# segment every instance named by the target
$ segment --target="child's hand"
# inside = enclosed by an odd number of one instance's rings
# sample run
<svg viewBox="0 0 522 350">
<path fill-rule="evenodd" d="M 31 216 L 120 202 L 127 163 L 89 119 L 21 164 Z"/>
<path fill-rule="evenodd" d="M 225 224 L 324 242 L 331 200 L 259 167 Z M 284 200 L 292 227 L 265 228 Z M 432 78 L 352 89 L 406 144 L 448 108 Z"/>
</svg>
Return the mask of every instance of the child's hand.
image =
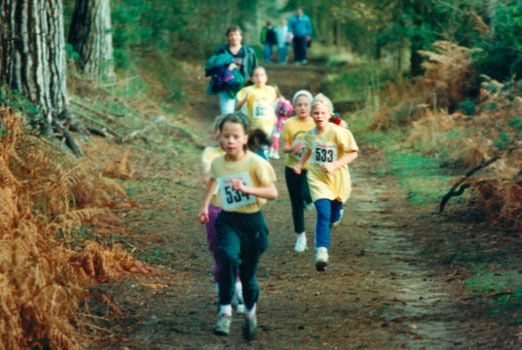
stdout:
<svg viewBox="0 0 522 350">
<path fill-rule="evenodd" d="M 236 178 L 231 180 L 232 184 L 232 189 L 235 191 L 243 192 L 244 193 L 246 187 L 242 180 L 238 178 Z"/>
<path fill-rule="evenodd" d="M 298 155 L 300 151 L 301 151 L 304 146 L 305 145 L 301 142 L 297 142 L 299 143 L 294 144 L 293 149 L 293 153 L 296 155 Z"/>
<path fill-rule="evenodd" d="M 202 209 L 198 215 L 198 219 L 201 224 L 205 224 L 205 223 L 209 222 L 209 220 L 208 209 Z"/>
<path fill-rule="evenodd" d="M 239 69 L 239 68 L 235 63 L 231 63 L 228 67 L 228 70 L 232 71 L 234 68 Z"/>
<path fill-rule="evenodd" d="M 327 163 L 322 166 L 322 170 L 326 173 L 331 173 L 336 169 L 334 165 L 332 164 L 334 163 Z"/>
<path fill-rule="evenodd" d="M 294 166 L 293 170 L 296 174 L 300 175 L 301 173 L 302 167 L 299 165 L 295 165 L 297 166 Z"/>
</svg>

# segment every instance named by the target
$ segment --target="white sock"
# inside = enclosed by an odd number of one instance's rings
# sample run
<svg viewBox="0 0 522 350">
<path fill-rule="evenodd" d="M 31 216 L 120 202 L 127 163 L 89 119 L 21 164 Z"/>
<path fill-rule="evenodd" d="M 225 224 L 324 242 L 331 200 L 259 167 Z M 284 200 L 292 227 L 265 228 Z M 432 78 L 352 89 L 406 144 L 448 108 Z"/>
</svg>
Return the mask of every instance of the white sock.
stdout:
<svg viewBox="0 0 522 350">
<path fill-rule="evenodd" d="M 304 234 L 305 236 L 305 232 L 304 231 L 300 233 L 297 233 L 298 238 L 299 237 L 303 237 Z"/>
<path fill-rule="evenodd" d="M 242 301 L 243 297 L 242 285 L 241 281 L 237 280 L 235 283 L 235 292 L 238 298 L 240 298 Z"/>
<path fill-rule="evenodd" d="M 248 319 L 252 319 L 255 316 L 256 312 L 256 305 L 258 304 L 254 304 L 252 308 L 247 310 L 246 314 L 245 315 Z"/>
<path fill-rule="evenodd" d="M 220 305 L 219 314 L 221 316 L 223 315 L 232 316 L 232 308 L 231 304 L 226 304 L 228 305 Z"/>
</svg>

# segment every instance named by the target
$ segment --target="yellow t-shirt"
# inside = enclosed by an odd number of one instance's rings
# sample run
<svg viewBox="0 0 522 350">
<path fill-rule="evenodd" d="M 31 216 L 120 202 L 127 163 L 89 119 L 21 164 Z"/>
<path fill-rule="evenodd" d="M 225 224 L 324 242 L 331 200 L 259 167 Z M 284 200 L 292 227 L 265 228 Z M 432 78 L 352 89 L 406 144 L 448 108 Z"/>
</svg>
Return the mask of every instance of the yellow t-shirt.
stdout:
<svg viewBox="0 0 522 350">
<path fill-rule="evenodd" d="M 305 135 L 305 147 L 312 152 L 310 159 L 310 166 L 308 170 L 307 177 L 313 202 L 319 199 L 339 200 L 344 203 L 349 197 L 351 192 L 351 180 L 348 165 L 342 167 L 337 169 L 332 173 L 325 173 L 322 169 L 322 164 L 329 163 L 341 158 L 345 155 L 354 151 L 358 151 L 358 147 L 354 139 L 352 134 L 349 130 L 330 123 L 327 130 L 318 135 L 315 127 Z"/>
<path fill-rule="evenodd" d="M 277 119 L 275 114 L 274 103 L 277 98 L 276 91 L 273 87 L 267 85 L 261 88 L 253 85 L 240 89 L 237 95 L 237 99 L 240 100 L 244 99 L 247 91 L 250 91 L 250 95 L 247 101 L 246 100 L 248 116 L 254 128 L 258 128 L 264 131 L 267 136 L 270 137 Z"/>
<path fill-rule="evenodd" d="M 309 117 L 304 121 L 303 121 L 297 117 L 291 117 L 285 122 L 282 133 L 282 138 L 284 142 L 289 142 L 291 146 L 292 144 L 300 142 L 304 144 L 304 139 L 306 132 L 314 128 L 315 124 L 313 118 Z M 305 150 L 304 146 L 298 155 L 296 155 L 293 153 L 286 153 L 285 160 L 285 166 L 292 168 L 297 165 Z M 307 169 L 309 165 L 309 161 L 304 165 L 303 169 Z"/>
<path fill-rule="evenodd" d="M 212 161 L 219 156 L 221 156 L 225 154 L 225 152 L 221 147 L 217 146 L 209 146 L 204 149 L 204 150 L 202 154 L 202 159 L 201 159 L 203 168 L 204 167 L 210 167 Z"/>
<path fill-rule="evenodd" d="M 224 155 L 217 158 L 212 162 L 210 174 L 217 182 L 218 192 L 212 199 L 212 204 L 220 207 L 226 211 L 245 213 L 253 213 L 259 211 L 266 202 L 266 198 L 261 198 L 251 195 L 246 195 L 233 190 L 230 181 L 233 178 L 242 178 L 244 183 L 248 186 L 259 187 L 264 187 L 269 186 L 276 181 L 276 175 L 274 170 L 270 163 L 252 152 L 247 151 L 246 155 L 237 162 L 226 161 Z"/>
</svg>

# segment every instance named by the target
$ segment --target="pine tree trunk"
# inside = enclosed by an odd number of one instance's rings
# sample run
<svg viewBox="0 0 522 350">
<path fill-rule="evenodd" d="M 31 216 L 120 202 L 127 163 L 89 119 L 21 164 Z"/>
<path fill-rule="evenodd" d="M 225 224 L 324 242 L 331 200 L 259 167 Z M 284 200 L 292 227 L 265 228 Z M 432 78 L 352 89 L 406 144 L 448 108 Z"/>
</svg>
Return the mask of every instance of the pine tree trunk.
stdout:
<svg viewBox="0 0 522 350">
<path fill-rule="evenodd" d="M 62 0 L 0 0 L 0 19 L 2 26 L 0 33 L 1 51 L 0 80 L 27 97 L 41 112 L 46 122 L 47 129 L 52 123 L 54 118 L 61 114 L 66 108 L 66 73 L 65 44 L 63 28 L 63 15 Z"/>
<path fill-rule="evenodd" d="M 80 53 L 79 67 L 82 72 L 99 77 L 114 78 L 113 57 L 113 52 L 111 28 L 111 21 L 110 0 L 76 0 L 76 4 L 72 19 L 68 40 L 76 52 Z"/>
<path fill-rule="evenodd" d="M 410 73 L 413 77 L 421 75 L 424 73 L 422 66 L 423 57 L 417 52 L 423 49 L 423 38 L 418 34 L 414 34 L 410 39 L 411 46 L 410 47 L 411 52 L 410 59 Z M 418 0 L 414 2 L 414 11 L 416 15 L 414 22 L 415 27 L 419 29 L 422 24 L 421 18 L 423 18 L 424 12 L 422 1 Z"/>
</svg>

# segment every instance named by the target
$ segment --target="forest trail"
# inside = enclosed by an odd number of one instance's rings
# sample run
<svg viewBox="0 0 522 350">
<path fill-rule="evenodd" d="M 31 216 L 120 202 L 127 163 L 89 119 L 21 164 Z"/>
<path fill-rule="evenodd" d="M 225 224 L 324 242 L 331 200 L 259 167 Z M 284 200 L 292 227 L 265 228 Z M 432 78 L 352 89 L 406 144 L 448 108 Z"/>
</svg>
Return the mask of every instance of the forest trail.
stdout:
<svg viewBox="0 0 522 350">
<path fill-rule="evenodd" d="M 284 164 L 282 159 L 273 161 L 278 177 L 279 200 L 268 203 L 263 210 L 270 230 L 268 251 L 262 256 L 258 272 L 261 295 L 258 308 L 259 333 L 257 339 L 249 343 L 242 339 L 242 316 L 235 313 L 230 337 L 218 337 L 212 334 L 217 308 L 212 272 L 212 258 L 207 249 L 205 228 L 196 219 L 204 191 L 200 178 L 199 160 L 200 150 L 189 146 L 175 155 L 133 152 L 132 160 L 136 170 L 135 181 L 128 184 L 140 207 L 128 212 L 126 217 L 131 233 L 124 243 L 135 247 L 134 255 L 158 267 L 163 273 L 157 276 L 125 279 L 106 286 L 123 315 L 115 319 L 107 317 L 102 326 L 110 331 L 111 336 L 100 342 L 99 348 L 110 349 L 356 349 L 496 349 L 495 344 L 482 340 L 480 335 L 488 326 L 479 322 L 480 316 L 467 311 L 452 280 L 456 273 L 429 264 L 423 257 L 423 234 L 427 232 L 470 229 L 463 224 L 447 222 L 430 212 L 409 205 L 397 180 L 390 176 L 379 175 L 376 170 L 386 166 L 381 151 L 367 144 L 362 144 L 361 154 L 351 167 L 354 189 L 341 224 L 332 234 L 331 263 L 325 273 L 315 272 L 313 247 L 302 254 L 293 253 L 295 238 L 292 226 L 290 204 L 284 179 Z M 315 93 L 320 91 L 326 68 L 312 64 L 302 67 L 269 65 L 268 70 L 269 82 L 277 84 L 288 99 L 299 89 L 306 88 Z M 201 139 L 210 140 L 209 126 L 218 109 L 217 97 L 204 95 L 207 80 L 195 79 L 187 84 L 189 100 L 184 115 L 190 116 L 185 123 L 200 132 Z M 313 242 L 315 211 L 306 212 L 308 242 Z M 115 151 L 107 157 L 119 158 Z"/>
</svg>

